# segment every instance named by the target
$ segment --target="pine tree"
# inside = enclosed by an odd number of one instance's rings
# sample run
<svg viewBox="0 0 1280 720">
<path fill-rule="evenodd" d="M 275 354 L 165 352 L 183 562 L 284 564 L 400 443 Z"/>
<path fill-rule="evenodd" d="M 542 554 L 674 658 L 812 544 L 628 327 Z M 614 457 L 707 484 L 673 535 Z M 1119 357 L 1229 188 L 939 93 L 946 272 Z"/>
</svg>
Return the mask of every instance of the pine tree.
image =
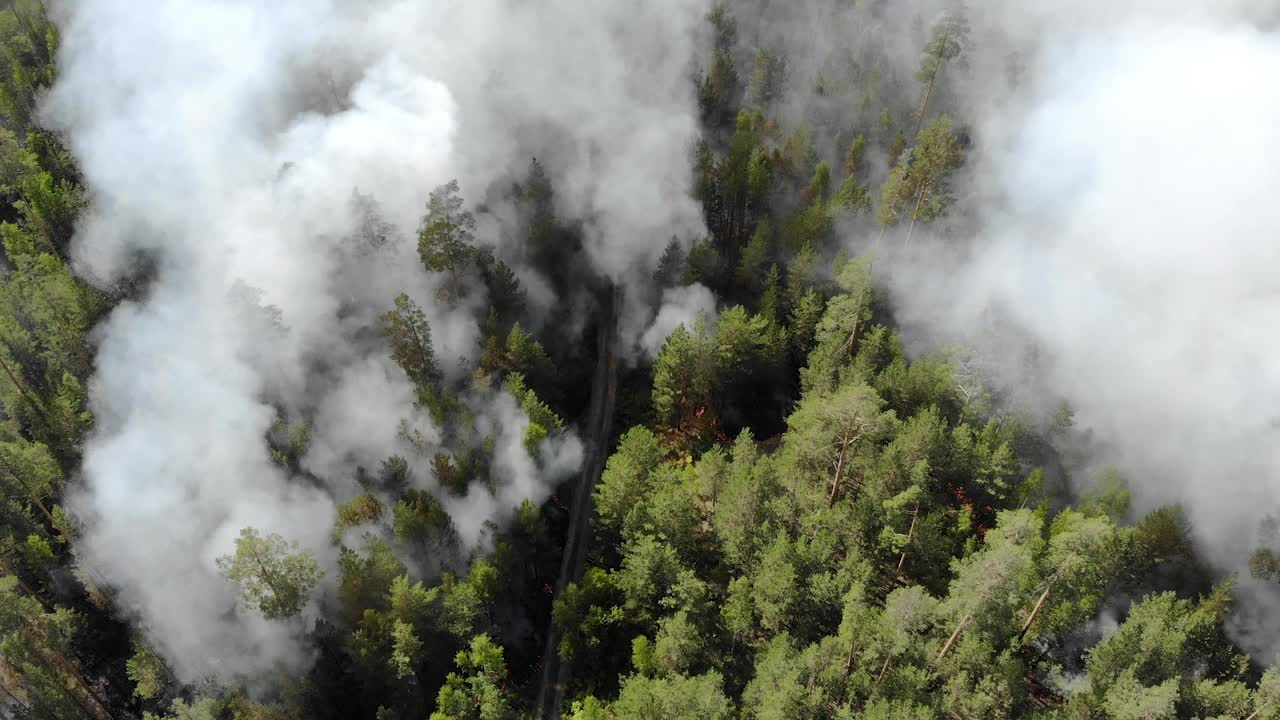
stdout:
<svg viewBox="0 0 1280 720">
<path fill-rule="evenodd" d="M 691 332 L 681 324 L 667 339 L 655 360 L 652 400 L 656 418 L 660 424 L 690 439 L 699 439 L 714 421 L 713 392 L 718 383 L 715 345 L 706 328 L 705 319 L 699 319 Z"/>
<path fill-rule="evenodd" d="M 658 264 L 655 274 L 655 280 L 659 287 L 666 288 L 674 287 L 683 283 L 686 274 L 685 255 L 682 245 L 677 238 L 673 236 L 666 246 Z"/>
<path fill-rule="evenodd" d="M 962 164 L 963 157 L 959 142 L 952 132 L 950 119 L 944 115 L 931 122 L 919 135 L 916 144 L 896 166 L 882 188 L 882 196 L 878 218 L 884 227 L 895 226 L 906 212 L 912 224 L 907 237 L 908 243 L 917 222 L 931 222 L 943 213 L 951 199 L 947 183 L 948 175 Z"/>
<path fill-rule="evenodd" d="M 473 638 L 468 648 L 458 653 L 455 660 L 458 671 L 449 674 L 437 697 L 437 710 L 430 715 L 430 720 L 513 720 L 517 717 L 513 700 L 505 688 L 507 671 L 502 648 L 494 643 L 488 635 L 481 634 Z"/>
<path fill-rule="evenodd" d="M 418 236 L 418 250 L 424 266 L 431 271 L 448 273 L 449 283 L 443 294 L 454 303 L 460 299 L 463 291 L 461 281 L 476 255 L 474 244 L 475 219 L 471 213 L 463 209 L 463 201 L 459 194 L 459 185 L 455 179 L 429 193 L 428 212 L 423 219 Z"/>
<path fill-rule="evenodd" d="M 407 294 L 402 293 L 395 298 L 395 309 L 384 314 L 381 318 L 382 323 L 381 334 L 390 344 L 392 357 L 421 391 L 439 381 L 440 376 L 432 346 L 431 331 L 424 312 Z"/>
<path fill-rule="evenodd" d="M 779 53 L 761 48 L 756 54 L 747 92 L 749 105 L 760 110 L 767 110 L 780 97 L 785 83 L 786 61 Z"/>
</svg>

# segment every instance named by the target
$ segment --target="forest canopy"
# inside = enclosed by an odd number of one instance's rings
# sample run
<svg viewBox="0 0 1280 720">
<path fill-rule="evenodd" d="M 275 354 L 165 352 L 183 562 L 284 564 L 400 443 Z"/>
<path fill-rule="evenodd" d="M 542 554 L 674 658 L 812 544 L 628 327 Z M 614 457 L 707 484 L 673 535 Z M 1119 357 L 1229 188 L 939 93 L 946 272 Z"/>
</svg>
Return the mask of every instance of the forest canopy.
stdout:
<svg viewBox="0 0 1280 720">
<path fill-rule="evenodd" d="M 1131 401 L 1170 393 L 1193 410 L 1237 406 L 1232 364 L 1212 364 L 1196 384 L 1222 394 L 1220 404 L 1183 389 L 1150 356 L 1127 356 L 1120 335 L 1151 337 L 1133 318 L 1166 305 L 1186 311 L 1199 347 L 1204 317 L 1151 277 L 1115 292 L 1069 254 L 1055 270 L 1098 292 L 1069 295 L 1115 323 L 1117 335 L 1094 337 L 1074 314 L 1031 332 L 1017 322 L 1055 305 L 1039 264 L 981 246 L 994 214 L 1012 224 L 1046 216 L 1043 234 L 1084 245 L 1103 234 L 1089 211 L 1123 205 L 1102 162 L 1005 167 L 1018 146 L 991 129 L 1033 136 L 1038 40 L 1012 38 L 1058 16 L 1023 14 L 1012 3 L 664 0 L 650 7 L 188 7 L 158 2 L 153 17 L 104 1 L 13 0 L 0 12 L 0 719 L 293 720 L 1280 720 L 1280 667 L 1271 608 L 1280 590 L 1280 522 L 1271 499 L 1227 520 L 1205 506 L 1202 483 L 1185 503 L 1168 499 L 1181 475 L 1205 472 L 1201 446 L 1244 452 L 1214 466 L 1224 494 L 1265 484 L 1256 427 L 1218 423 L 1212 412 L 1184 425 L 1177 409 Z M 1064 196 L 1090 186 L 1075 214 L 995 188 L 1044 172 Z M 974 280 L 1017 288 L 1014 304 L 983 305 L 982 323 L 959 328 Z M 1061 135 L 1090 136 L 1092 122 L 1059 102 Z M 1250 2 L 1220 11 L 1276 41 Z M 1196 260 L 1160 220 L 1132 232 L 1169 238 L 1169 253 Z M 1132 366 L 1076 393 L 1084 369 Z M 1203 365 L 1167 331 L 1167 362 Z M 1155 446 L 1164 463 L 1121 462 Z M 1079 83 L 1106 85 L 1078 58 Z M 1105 3 L 1084 3 L 1084 18 L 1107 18 Z"/>
</svg>

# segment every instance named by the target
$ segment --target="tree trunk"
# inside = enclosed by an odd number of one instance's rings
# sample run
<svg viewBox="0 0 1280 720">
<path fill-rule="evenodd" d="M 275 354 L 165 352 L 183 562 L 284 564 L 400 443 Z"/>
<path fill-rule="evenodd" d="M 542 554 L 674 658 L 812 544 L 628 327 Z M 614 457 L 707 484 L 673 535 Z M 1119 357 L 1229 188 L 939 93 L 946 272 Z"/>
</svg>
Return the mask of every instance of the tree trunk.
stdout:
<svg viewBox="0 0 1280 720">
<path fill-rule="evenodd" d="M 927 186 L 923 187 L 918 195 L 917 203 L 912 213 L 911 222 L 909 226 L 908 234 L 904 242 L 904 247 L 909 247 L 914 233 L 914 228 L 916 225 L 918 213 L 927 190 Z"/>
<path fill-rule="evenodd" d="M 952 647 L 964 627 L 971 619 L 971 615 L 967 615 L 961 621 L 947 641 L 937 656 L 936 661 L 941 661 Z"/>
<path fill-rule="evenodd" d="M 31 488 L 7 463 L 0 461 L 0 465 L 4 466 L 8 473 L 18 484 L 22 486 L 28 497 L 41 511 L 49 522 L 52 529 L 62 534 L 58 528 L 56 520 L 49 510 Z"/>
<path fill-rule="evenodd" d="M 912 142 L 917 142 L 937 78 L 942 70 L 944 61 L 940 55 L 937 68 L 931 76 L 917 116 L 917 120 Z M 916 216 L 922 203 L 924 193 L 923 188 L 913 212 L 908 234 L 903 246 L 909 246 L 916 222 Z M 949 29 L 943 35 L 941 47 L 945 52 L 946 43 L 949 38 Z"/>
<path fill-rule="evenodd" d="M 29 714 L 31 709 L 30 706 L 24 703 L 15 696 L 6 685 L 0 682 L 0 689 L 13 705 L 21 709 L 25 713 Z"/>
<path fill-rule="evenodd" d="M 897 568 L 897 572 L 900 576 L 904 566 L 907 553 L 911 543 L 918 518 L 919 508 L 919 503 L 917 502 L 912 514 L 912 520 L 905 545 L 900 558 Z"/>
<path fill-rule="evenodd" d="M 44 233 L 36 233 L 42 236 L 45 244 L 52 252 L 63 264 L 67 264 L 67 259 L 51 238 L 47 237 L 44 237 Z"/>
<path fill-rule="evenodd" d="M 111 720 L 112 716 L 107 704 L 101 696 L 92 688 L 79 669 L 62 653 L 52 649 L 47 650 L 54 655 L 56 663 L 87 696 L 96 710 L 99 717 Z"/>
<path fill-rule="evenodd" d="M 887 655 L 873 687 L 877 687 L 881 682 L 887 673 L 893 656 L 891 654 Z"/>
<path fill-rule="evenodd" d="M 30 390 L 26 385 L 13 371 L 5 360 L 0 357 L 0 366 L 13 384 L 28 401 L 32 403 L 34 407 L 43 413 L 47 411 L 43 403 Z"/>
<path fill-rule="evenodd" d="M 940 53 L 937 67 L 931 76 L 918 114 L 914 138 L 919 135 L 931 96 L 938 76 L 941 72 L 943 65 L 943 59 Z M 940 51 L 945 53 L 946 43 L 949 38 L 950 27 L 944 33 L 941 45 Z"/>
<path fill-rule="evenodd" d="M 1052 588 L 1052 583 L 1045 589 L 1032 610 L 1018 635 L 1018 641 L 1021 642 L 1036 618 L 1042 608 L 1048 597 Z"/>
<path fill-rule="evenodd" d="M 828 506 L 832 507 L 838 496 L 839 482 L 846 453 L 850 443 L 846 440 L 841 447 L 840 453 L 834 475 L 833 474 L 832 485 L 829 498 Z"/>
<path fill-rule="evenodd" d="M 44 669 L 60 681 L 56 683 L 62 694 L 89 717 L 96 717 L 105 720 L 111 720 L 111 715 L 106 706 L 88 686 L 75 669 L 68 670 L 65 659 L 61 658 L 60 654 L 42 645 L 41 639 L 34 636 L 31 626 L 27 625 L 24 633 L 36 659 L 43 665 Z M 75 686 L 75 690 L 67 685 L 68 679 Z M 82 691 L 87 697 L 81 696 Z"/>
<path fill-rule="evenodd" d="M 14 577 L 22 590 L 30 597 L 40 603 L 40 604 L 47 613 L 51 613 L 55 610 L 21 578 L 5 561 L 0 560 L 0 570 L 9 576 Z"/>
<path fill-rule="evenodd" d="M 6 658 L 0 656 L 0 666 L 2 666 L 6 676 L 10 676 L 15 678 L 22 678 L 24 675 L 21 670 Z M 18 705 L 28 712 L 30 711 L 30 706 L 17 698 L 7 685 L 0 683 L 0 689 Z"/>
</svg>

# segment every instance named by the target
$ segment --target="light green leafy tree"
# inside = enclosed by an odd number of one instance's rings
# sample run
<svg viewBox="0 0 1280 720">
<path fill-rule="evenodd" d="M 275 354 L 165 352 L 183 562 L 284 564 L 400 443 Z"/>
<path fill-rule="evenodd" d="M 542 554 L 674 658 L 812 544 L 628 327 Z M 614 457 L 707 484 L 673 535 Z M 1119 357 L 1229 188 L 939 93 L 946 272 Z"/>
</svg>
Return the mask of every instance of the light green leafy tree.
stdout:
<svg viewBox="0 0 1280 720">
<path fill-rule="evenodd" d="M 502 649 L 487 635 L 481 634 L 472 639 L 468 648 L 458 653 L 455 659 L 456 671 L 449 674 L 439 691 L 435 710 L 429 720 L 514 720 L 517 716 L 514 701 L 506 687 L 506 667 Z"/>
<path fill-rule="evenodd" d="M 323 576 L 312 552 L 287 541 L 277 533 L 262 537 L 255 528 L 244 528 L 235 542 L 235 554 L 218 558 L 217 565 L 224 576 L 235 586 L 241 607 L 261 613 L 265 618 L 275 620 L 288 618 L 298 614 L 306 603 L 308 595 Z"/>
<path fill-rule="evenodd" d="M 609 707 L 613 720 L 651 720 L 657 718 L 667 718 L 685 720 L 730 720 L 732 707 L 722 688 L 722 678 L 718 673 L 713 672 L 695 677 L 676 676 L 664 678 L 651 678 L 640 675 L 633 675 L 624 681 L 619 698 Z"/>
</svg>

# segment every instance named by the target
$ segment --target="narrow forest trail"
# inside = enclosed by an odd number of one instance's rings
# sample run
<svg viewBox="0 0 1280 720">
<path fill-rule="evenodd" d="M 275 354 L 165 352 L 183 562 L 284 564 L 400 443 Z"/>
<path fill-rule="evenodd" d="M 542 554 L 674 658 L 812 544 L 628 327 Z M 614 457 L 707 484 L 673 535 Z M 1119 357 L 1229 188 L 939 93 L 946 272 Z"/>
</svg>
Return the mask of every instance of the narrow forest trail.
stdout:
<svg viewBox="0 0 1280 720">
<path fill-rule="evenodd" d="M 591 535 L 592 497 L 595 485 L 600 479 L 608 457 L 617 389 L 618 349 L 617 327 L 621 303 L 621 289 L 611 285 L 607 290 L 600 312 L 597 346 L 597 364 L 594 372 L 588 421 L 584 429 L 586 451 L 573 498 L 560 574 L 555 587 L 555 597 L 559 598 L 568 584 L 580 581 L 585 569 L 587 550 Z M 539 715 L 550 720 L 558 719 L 570 673 L 570 662 L 561 660 L 558 650 L 560 636 L 549 617 L 549 626 L 547 643 L 543 658 L 543 673 L 537 705 Z"/>
</svg>

